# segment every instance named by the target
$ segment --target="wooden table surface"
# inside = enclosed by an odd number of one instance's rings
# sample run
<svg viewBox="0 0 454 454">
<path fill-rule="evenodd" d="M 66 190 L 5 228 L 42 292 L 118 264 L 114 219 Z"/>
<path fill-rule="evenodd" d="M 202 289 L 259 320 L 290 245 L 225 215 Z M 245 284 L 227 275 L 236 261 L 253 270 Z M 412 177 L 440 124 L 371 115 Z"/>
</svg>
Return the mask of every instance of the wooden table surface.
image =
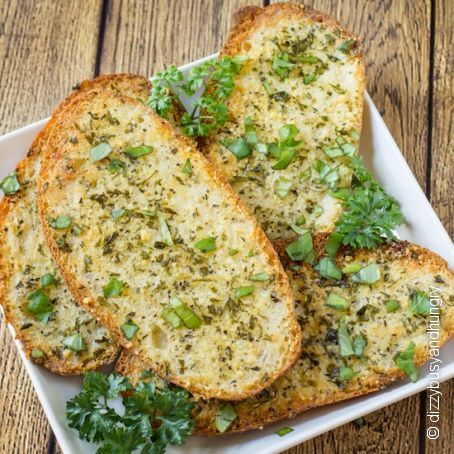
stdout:
<svg viewBox="0 0 454 454">
<path fill-rule="evenodd" d="M 237 8 L 249 4 L 262 4 L 261 0 L 71 0 L 12 0 L 0 2 L 0 135 L 46 116 L 77 82 L 103 73 L 130 72 L 148 75 L 170 63 L 182 64 L 217 51 L 225 38 L 231 13 Z M 453 123 L 454 3 L 448 0 L 308 0 L 307 4 L 333 16 L 362 37 L 367 61 L 367 88 L 421 185 L 447 229 L 454 234 L 454 211 L 453 192 L 454 168 L 452 156 Z M 442 385 L 441 437 L 435 442 L 425 438 L 427 397 L 424 392 L 369 415 L 363 428 L 348 424 L 292 449 L 286 453 L 353 453 L 366 452 L 383 453 L 454 452 L 454 379 Z M 54 453 L 60 450 L 4 323 L 0 325 L 0 453 Z"/>
</svg>

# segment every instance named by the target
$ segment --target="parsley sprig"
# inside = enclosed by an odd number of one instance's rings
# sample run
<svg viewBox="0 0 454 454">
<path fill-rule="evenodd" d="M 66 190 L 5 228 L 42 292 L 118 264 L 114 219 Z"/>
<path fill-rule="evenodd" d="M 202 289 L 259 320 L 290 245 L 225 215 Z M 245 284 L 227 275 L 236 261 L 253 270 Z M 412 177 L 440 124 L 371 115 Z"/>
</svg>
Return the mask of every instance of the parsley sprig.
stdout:
<svg viewBox="0 0 454 454">
<path fill-rule="evenodd" d="M 228 113 L 226 102 L 233 92 L 235 78 L 241 70 L 246 60 L 245 56 L 235 56 L 231 57 L 223 57 L 219 59 L 211 59 L 192 69 L 186 77 L 173 65 L 163 71 L 158 73 L 153 80 L 153 86 L 147 102 L 159 115 L 168 119 L 174 105 L 184 108 L 181 98 L 182 94 L 191 97 L 200 89 L 204 90 L 202 95 L 195 101 L 192 111 L 183 113 L 181 120 L 181 125 L 184 133 L 189 136 L 198 137 L 206 136 L 215 131 L 227 121 Z M 209 87 L 205 81 L 210 80 Z"/>
<path fill-rule="evenodd" d="M 69 426 L 78 430 L 80 438 L 86 441 L 100 443 L 97 454 L 105 454 L 143 452 L 158 454 L 164 453 L 168 444 L 183 445 L 195 426 L 191 416 L 193 405 L 190 401 L 188 392 L 178 388 L 171 388 L 166 387 L 159 389 L 152 383 L 140 382 L 134 390 L 127 378 L 115 373 L 107 376 L 99 372 L 84 373 L 83 391 L 67 402 L 66 414 Z M 125 410 L 123 415 L 118 414 L 111 404 L 111 400 L 126 391 L 128 395 L 123 400 Z"/>
</svg>

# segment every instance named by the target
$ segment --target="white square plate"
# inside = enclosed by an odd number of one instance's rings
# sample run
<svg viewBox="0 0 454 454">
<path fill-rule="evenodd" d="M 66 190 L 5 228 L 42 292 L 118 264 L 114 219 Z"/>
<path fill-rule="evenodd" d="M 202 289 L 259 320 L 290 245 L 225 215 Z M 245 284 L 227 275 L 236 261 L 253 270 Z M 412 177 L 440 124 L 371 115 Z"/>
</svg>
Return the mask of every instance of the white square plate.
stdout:
<svg viewBox="0 0 454 454">
<path fill-rule="evenodd" d="M 309 411 L 290 421 L 282 421 L 264 429 L 214 438 L 191 437 L 183 448 L 169 447 L 168 453 L 233 454 L 270 454 L 280 452 L 366 414 L 377 410 L 425 389 L 428 383 L 428 366 L 422 368 L 421 377 L 416 384 L 403 380 L 380 392 Z M 420 244 L 436 252 L 447 260 L 451 268 L 454 268 L 454 245 L 423 193 L 371 99 L 366 92 L 360 152 L 364 156 L 366 164 L 387 191 L 399 200 L 408 224 L 397 230 L 400 237 Z M 20 343 L 16 341 L 20 354 L 57 439 L 65 454 L 92 453 L 96 450 L 93 446 L 79 440 L 77 432 L 68 428 L 65 419 L 65 402 L 81 390 L 81 379 L 76 377 L 67 378 L 52 374 L 25 358 Z M 42 120 L 0 137 L 0 179 L 12 171 L 27 151 L 35 135 L 45 124 L 47 120 Z M 441 357 L 443 364 L 440 375 L 441 382 L 454 377 L 454 339 L 442 349 Z M 281 438 L 273 432 L 288 424 L 295 430 Z M 181 67 L 186 72 L 205 59 Z"/>
</svg>

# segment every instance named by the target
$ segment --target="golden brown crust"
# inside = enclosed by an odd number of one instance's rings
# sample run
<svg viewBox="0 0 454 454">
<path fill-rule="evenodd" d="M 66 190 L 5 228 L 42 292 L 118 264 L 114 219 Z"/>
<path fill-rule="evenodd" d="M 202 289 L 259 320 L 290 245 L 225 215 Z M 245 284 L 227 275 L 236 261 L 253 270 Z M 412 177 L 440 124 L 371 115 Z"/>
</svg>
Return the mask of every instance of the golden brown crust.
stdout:
<svg viewBox="0 0 454 454">
<path fill-rule="evenodd" d="M 7 262 L 7 252 L 2 246 L 6 246 L 5 229 L 4 222 L 7 222 L 8 215 L 20 201 L 23 189 L 16 194 L 4 197 L 0 203 L 0 302 L 4 309 L 6 321 L 14 327 L 16 338 L 22 342 L 24 352 L 30 358 L 34 349 L 42 350 L 46 354 L 40 358 L 32 358 L 34 362 L 40 364 L 55 373 L 63 375 L 76 375 L 114 361 L 118 353 L 118 347 L 114 344 L 96 357 L 83 361 L 71 362 L 54 354 L 47 344 L 40 342 L 26 330 L 22 330 L 19 321 L 14 314 L 14 309 L 17 302 L 10 299 L 8 292 L 10 281 L 13 277 Z M 95 79 L 84 81 L 76 87 L 72 93 L 57 107 L 50 120 L 35 138 L 26 156 L 16 167 L 19 181 L 22 181 L 32 174 L 36 161 L 40 160 L 46 146 L 48 137 L 55 121 L 56 116 L 60 115 L 64 110 L 81 96 L 91 93 L 111 90 L 118 92 L 128 89 L 143 95 L 148 93 L 151 85 L 146 78 L 130 74 L 103 75 Z"/>
<path fill-rule="evenodd" d="M 405 374 L 395 366 L 385 370 L 377 368 L 345 389 L 335 387 L 322 389 L 310 384 L 304 391 L 302 388 L 305 374 L 309 376 L 299 363 L 295 368 L 295 374 L 289 373 L 263 393 L 247 401 L 233 403 L 238 416 L 227 433 L 239 432 L 262 427 L 282 419 L 291 418 L 309 409 L 338 402 L 380 390 L 397 380 L 404 378 Z M 365 250 L 353 251 L 348 247 L 342 247 L 336 260 L 339 264 L 347 260 L 387 263 L 397 262 L 404 270 L 420 270 L 421 274 L 443 275 L 446 282 L 445 291 L 449 291 L 454 298 L 454 273 L 448 269 L 446 261 L 436 254 L 418 245 L 403 240 L 384 245 L 375 250 Z M 222 403 L 215 400 L 203 401 L 195 400 L 196 407 L 193 414 L 196 425 L 194 433 L 198 435 L 219 435 L 214 424 L 215 416 Z M 116 365 L 116 370 L 129 377 L 134 385 L 140 378 L 140 373 L 145 367 L 137 358 L 123 352 Z M 301 274 L 314 276 L 314 280 L 307 289 L 315 288 L 315 274 L 309 265 L 293 262 L 288 257 L 285 251 L 288 241 L 280 241 L 275 245 L 287 269 L 296 265 L 302 266 Z M 448 304 L 443 320 L 443 326 L 440 345 L 444 344 L 454 335 L 454 310 Z M 318 259 L 325 255 L 324 248 L 328 234 L 316 234 L 313 239 L 314 247 Z M 429 359 L 427 345 L 418 344 L 415 350 L 415 362 L 418 367 Z M 291 389 L 284 399 L 277 389 L 286 386 Z M 288 385 L 293 379 L 295 382 L 293 387 Z M 301 353 L 305 354 L 305 346 Z"/>
<path fill-rule="evenodd" d="M 162 119 L 149 108 L 148 113 L 162 130 L 164 136 L 170 135 L 178 146 L 185 148 L 191 148 L 191 162 L 199 162 L 203 169 L 212 179 L 213 183 L 221 187 L 234 206 L 253 226 L 253 236 L 260 245 L 268 258 L 268 262 L 274 266 L 275 272 L 275 282 L 287 306 L 292 326 L 290 336 L 292 340 L 286 361 L 282 368 L 261 384 L 248 387 L 243 392 L 233 395 L 217 390 L 206 389 L 197 383 L 188 383 L 175 376 L 168 378 L 174 383 L 189 390 L 194 394 L 217 397 L 223 399 L 241 400 L 258 392 L 268 386 L 291 367 L 299 356 L 301 333 L 294 312 L 293 295 L 285 272 L 273 247 L 263 231 L 251 216 L 229 184 L 221 177 L 218 171 L 194 146 L 194 142 L 178 133 L 169 122 Z M 66 260 L 66 256 L 57 246 L 52 237 L 52 232 L 46 220 L 50 201 L 46 198 L 46 188 L 55 176 L 52 170 L 63 157 L 63 151 L 58 145 L 58 132 L 56 132 L 46 152 L 41 170 L 38 191 L 38 199 L 39 211 L 45 236 L 54 258 L 67 284 L 79 303 L 95 318 L 112 333 L 125 348 L 139 355 L 137 348 L 134 343 L 125 339 L 119 327 L 113 324 L 107 310 L 100 309 L 90 291 L 82 285 Z M 55 131 L 65 128 L 71 118 L 84 110 L 93 97 L 93 93 L 88 96 L 80 96 L 66 108 L 63 114 L 55 116 Z M 148 364 L 157 374 L 165 375 L 165 370 L 154 363 Z M 133 102 L 130 98 L 118 95 L 116 98 L 126 103 Z M 106 103 L 111 98 L 105 96 Z M 62 178 L 71 178 L 69 175 Z"/>
</svg>

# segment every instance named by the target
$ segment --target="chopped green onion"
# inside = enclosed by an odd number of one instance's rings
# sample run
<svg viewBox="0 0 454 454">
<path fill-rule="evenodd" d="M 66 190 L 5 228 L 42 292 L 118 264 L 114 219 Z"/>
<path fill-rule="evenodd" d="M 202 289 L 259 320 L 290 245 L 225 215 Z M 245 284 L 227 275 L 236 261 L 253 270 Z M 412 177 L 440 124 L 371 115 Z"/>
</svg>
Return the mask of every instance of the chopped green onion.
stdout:
<svg viewBox="0 0 454 454">
<path fill-rule="evenodd" d="M 412 293 L 411 302 L 408 308 L 409 313 L 413 315 L 417 315 L 426 316 L 430 315 L 430 310 L 431 306 L 429 297 L 425 291 L 416 290 Z"/>
<path fill-rule="evenodd" d="M 254 145 L 258 144 L 258 136 L 251 117 L 247 117 L 245 121 L 245 132 L 246 130 L 245 138 L 248 143 L 252 145 Z"/>
<path fill-rule="evenodd" d="M 313 264 L 315 260 L 315 254 L 313 246 L 312 237 L 309 231 L 307 231 L 296 240 L 291 243 L 287 246 L 286 251 L 290 258 L 295 261 L 303 261 L 310 264 Z"/>
<path fill-rule="evenodd" d="M 268 81 L 268 80 L 265 79 L 262 83 L 263 86 L 265 90 L 268 95 L 268 96 L 272 96 L 273 94 L 274 93 L 272 88 Z"/>
<path fill-rule="evenodd" d="M 120 328 L 126 338 L 126 339 L 131 340 L 139 329 L 139 328 L 136 324 L 131 321 L 122 324 Z"/>
<path fill-rule="evenodd" d="M 302 63 L 314 64 L 319 62 L 320 60 L 319 58 L 313 55 L 304 55 L 300 57 L 299 56 L 299 61 Z"/>
<path fill-rule="evenodd" d="M 343 200 L 347 200 L 350 196 L 350 189 L 346 188 L 339 188 L 339 189 L 331 191 L 331 195 L 336 198 Z"/>
<path fill-rule="evenodd" d="M 47 324 L 48 321 L 53 309 L 53 306 L 50 302 L 49 298 L 43 290 L 44 289 L 39 288 L 27 296 L 29 302 L 27 307 L 28 311 L 36 317 L 36 319 L 45 324 Z"/>
<path fill-rule="evenodd" d="M 143 146 L 131 147 L 125 150 L 125 153 L 132 159 L 138 159 L 138 158 L 149 154 L 153 151 L 153 147 L 152 146 L 142 145 Z"/>
<path fill-rule="evenodd" d="M 344 153 L 342 149 L 340 148 L 328 148 L 324 150 L 324 152 L 328 157 L 333 158 L 339 157 L 344 155 Z"/>
<path fill-rule="evenodd" d="M 195 243 L 194 247 L 205 253 L 210 252 L 216 250 L 216 238 L 218 237 L 208 237 L 206 238 L 201 240 L 196 243 Z"/>
<path fill-rule="evenodd" d="M 360 138 L 360 136 L 358 132 L 354 129 L 353 128 L 350 135 L 351 137 L 354 141 L 358 141 Z"/>
<path fill-rule="evenodd" d="M 44 352 L 37 348 L 34 348 L 32 351 L 31 356 L 36 359 L 41 358 L 44 356 Z"/>
<path fill-rule="evenodd" d="M 117 159 L 111 159 L 109 163 L 107 170 L 112 174 L 121 172 L 125 173 L 124 172 L 126 168 L 126 164 L 121 160 Z"/>
<path fill-rule="evenodd" d="M 100 143 L 100 144 L 92 148 L 89 152 L 90 157 L 95 161 L 95 162 L 103 159 L 109 155 L 112 151 L 112 148 L 106 143 Z"/>
<path fill-rule="evenodd" d="M 0 188 L 4 193 L 6 195 L 14 194 L 20 190 L 20 184 L 17 178 L 17 174 L 18 173 L 14 172 L 4 178 L 0 183 Z"/>
<path fill-rule="evenodd" d="M 388 313 L 392 313 L 399 309 L 400 307 L 400 303 L 396 300 L 389 300 L 386 304 L 386 312 Z"/>
<path fill-rule="evenodd" d="M 289 74 L 289 70 L 294 67 L 294 64 L 289 61 L 289 57 L 288 54 L 284 53 L 277 53 L 274 58 L 272 65 L 273 70 L 278 74 L 281 79 L 285 79 L 288 75 Z"/>
<path fill-rule="evenodd" d="M 366 340 L 360 335 L 356 335 L 353 340 L 353 348 L 355 356 L 360 357 L 362 357 L 364 353 L 366 344 Z"/>
<path fill-rule="evenodd" d="M 364 284 L 373 284 L 378 281 L 381 277 L 380 269 L 378 265 L 374 263 L 370 263 L 349 277 L 352 282 Z"/>
<path fill-rule="evenodd" d="M 290 226 L 294 232 L 295 231 L 298 235 L 303 235 L 310 231 L 306 228 L 304 228 L 294 224 L 290 224 Z"/>
<path fill-rule="evenodd" d="M 347 367 L 343 366 L 339 368 L 339 379 L 342 383 L 351 379 L 356 375 L 354 371 L 349 367 Z"/>
<path fill-rule="evenodd" d="M 166 308 L 162 313 L 162 318 L 168 322 L 173 328 L 177 328 L 181 326 L 182 325 L 182 321 L 174 310 L 170 308 Z"/>
<path fill-rule="evenodd" d="M 279 198 L 283 199 L 286 197 L 293 185 L 292 181 L 284 177 L 281 177 L 275 182 L 274 187 L 274 192 Z"/>
<path fill-rule="evenodd" d="M 79 334 L 74 334 L 67 337 L 62 341 L 63 345 L 74 351 L 79 352 L 85 350 L 85 344 L 82 338 Z"/>
<path fill-rule="evenodd" d="M 395 363 L 399 369 L 406 373 L 409 378 L 412 382 L 416 382 L 418 380 L 419 374 L 418 368 L 416 366 L 414 361 L 415 357 L 415 346 L 414 342 L 410 342 L 406 349 L 406 350 L 400 352 L 394 359 Z"/>
<path fill-rule="evenodd" d="M 237 414 L 232 404 L 228 403 L 221 406 L 217 413 L 215 417 L 215 423 L 217 430 L 221 433 L 225 432 L 235 419 L 237 418 Z"/>
<path fill-rule="evenodd" d="M 338 328 L 338 342 L 340 350 L 340 353 L 342 357 L 354 356 L 355 354 L 349 335 L 345 319 L 343 316 L 339 321 Z"/>
<path fill-rule="evenodd" d="M 353 144 L 347 143 L 341 146 L 344 155 L 352 157 L 353 156 L 354 156 L 357 150 L 357 149 Z"/>
<path fill-rule="evenodd" d="M 121 295 L 124 288 L 124 283 L 114 277 L 109 282 L 103 289 L 103 294 L 105 298 L 107 298 L 116 297 Z"/>
<path fill-rule="evenodd" d="M 314 74 L 310 75 L 308 75 L 304 76 L 303 81 L 304 84 L 307 85 L 317 80 L 317 76 Z"/>
<path fill-rule="evenodd" d="M 363 267 L 364 266 L 359 263 L 352 263 L 348 264 L 342 268 L 342 273 L 346 274 L 350 274 L 355 273 L 362 269 Z"/>
<path fill-rule="evenodd" d="M 288 148 L 290 149 L 284 149 L 278 162 L 273 165 L 272 168 L 274 170 L 283 170 L 287 168 L 294 159 L 297 153 L 296 150 L 292 149 Z"/>
<path fill-rule="evenodd" d="M 190 159 L 187 159 L 184 164 L 183 169 L 182 167 L 182 171 L 184 174 L 191 175 L 193 172 L 192 166 L 190 160 Z"/>
<path fill-rule="evenodd" d="M 355 43 L 355 39 L 354 38 L 350 38 L 341 44 L 337 49 L 344 53 L 348 53 L 352 47 Z"/>
<path fill-rule="evenodd" d="M 296 224 L 297 225 L 305 225 L 306 221 L 306 219 L 304 215 L 303 214 L 297 219 Z"/>
<path fill-rule="evenodd" d="M 252 150 L 251 150 L 250 146 L 246 140 L 242 138 L 232 139 L 234 138 L 229 138 L 225 139 L 222 139 L 221 142 L 226 148 L 234 154 L 237 160 L 241 160 L 247 157 L 251 154 Z"/>
<path fill-rule="evenodd" d="M 57 229 L 65 229 L 71 226 L 72 220 L 71 216 L 67 215 L 60 215 L 56 218 L 54 218 L 50 220 L 49 224 L 52 228 Z"/>
<path fill-rule="evenodd" d="M 346 311 L 350 306 L 350 302 L 341 296 L 333 292 L 331 292 L 328 297 L 326 302 L 326 306 L 341 311 Z"/>
<path fill-rule="evenodd" d="M 255 148 L 257 152 L 263 154 L 267 154 L 268 152 L 268 144 L 264 143 L 259 143 L 257 144 L 256 144 Z"/>
<path fill-rule="evenodd" d="M 299 132 L 298 128 L 293 124 L 284 124 L 279 130 L 279 138 L 281 142 L 288 142 L 293 140 Z"/>
<path fill-rule="evenodd" d="M 270 279 L 270 277 L 266 272 L 262 272 L 254 275 L 249 276 L 249 280 L 254 281 L 266 281 Z"/>
<path fill-rule="evenodd" d="M 306 168 L 305 170 L 300 173 L 299 177 L 300 181 L 304 182 L 305 181 L 309 180 L 311 176 L 311 168 Z"/>
<path fill-rule="evenodd" d="M 294 431 L 294 429 L 289 427 L 284 427 L 280 429 L 279 428 L 276 432 L 275 430 L 275 434 L 280 435 L 278 436 L 282 437 Z"/>
<path fill-rule="evenodd" d="M 254 286 L 245 286 L 236 289 L 235 292 L 236 297 L 240 299 L 247 296 L 251 295 L 254 292 L 255 288 Z"/>
<path fill-rule="evenodd" d="M 54 275 L 50 273 L 45 273 L 40 279 L 40 284 L 42 288 L 45 288 L 52 285 L 56 283 L 56 281 Z"/>
<path fill-rule="evenodd" d="M 190 329 L 194 329 L 198 328 L 202 325 L 203 321 L 197 316 L 191 308 L 182 302 L 177 296 L 171 298 L 171 305 L 173 309 L 178 316 L 182 321 L 186 328 Z"/>
<path fill-rule="evenodd" d="M 327 242 L 325 245 L 325 250 L 330 257 L 333 258 L 336 256 L 339 249 L 342 243 L 342 241 L 344 237 L 344 235 L 337 232 L 332 232 L 329 237 Z"/>
<path fill-rule="evenodd" d="M 160 232 L 163 242 L 168 246 L 173 246 L 174 244 L 170 230 L 167 224 L 164 216 L 162 212 L 158 211 L 157 214 Z"/>
<path fill-rule="evenodd" d="M 323 257 L 319 262 L 315 267 L 315 268 L 319 273 L 322 277 L 329 278 L 337 280 L 341 280 L 343 275 L 331 258 Z"/>
<path fill-rule="evenodd" d="M 337 144 L 340 146 L 345 145 L 343 144 L 347 143 L 344 137 L 340 135 L 341 136 L 339 136 L 335 139 Z"/>
<path fill-rule="evenodd" d="M 117 208 L 119 209 L 113 209 L 111 212 L 111 216 L 114 221 L 118 220 L 124 216 L 126 212 L 127 211 L 122 208 Z"/>
</svg>

